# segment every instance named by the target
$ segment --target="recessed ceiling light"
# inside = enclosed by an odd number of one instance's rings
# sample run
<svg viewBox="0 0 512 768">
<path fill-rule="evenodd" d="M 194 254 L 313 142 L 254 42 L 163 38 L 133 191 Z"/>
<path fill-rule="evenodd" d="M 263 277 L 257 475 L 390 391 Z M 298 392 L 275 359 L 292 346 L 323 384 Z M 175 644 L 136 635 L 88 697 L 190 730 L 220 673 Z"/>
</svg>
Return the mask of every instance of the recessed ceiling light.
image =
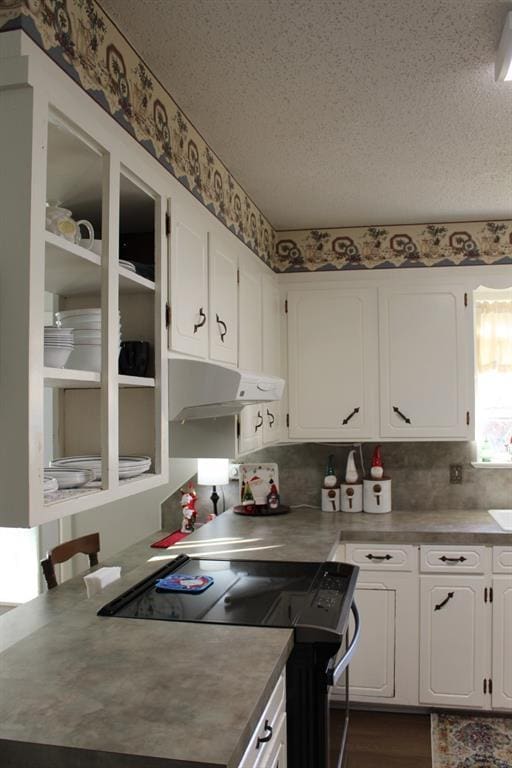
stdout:
<svg viewBox="0 0 512 768">
<path fill-rule="evenodd" d="M 495 68 L 495 81 L 512 81 L 512 12 L 509 12 L 506 17 L 504 26 L 497 52 Z"/>
</svg>

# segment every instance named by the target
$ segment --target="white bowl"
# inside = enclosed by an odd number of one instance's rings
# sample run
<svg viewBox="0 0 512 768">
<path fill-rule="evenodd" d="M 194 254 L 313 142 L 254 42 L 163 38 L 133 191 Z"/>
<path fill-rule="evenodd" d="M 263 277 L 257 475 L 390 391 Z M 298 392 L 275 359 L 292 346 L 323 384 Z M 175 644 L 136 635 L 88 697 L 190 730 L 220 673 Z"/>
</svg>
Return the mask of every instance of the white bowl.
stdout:
<svg viewBox="0 0 512 768">
<path fill-rule="evenodd" d="M 44 366 L 49 367 L 64 368 L 73 350 L 72 347 L 63 346 L 61 347 L 51 346 L 49 347 L 45 345 L 44 352 Z"/>
<path fill-rule="evenodd" d="M 91 344 L 86 345 L 77 345 L 72 351 L 67 362 L 67 367 L 72 369 L 99 372 L 101 371 L 101 345 Z"/>
</svg>

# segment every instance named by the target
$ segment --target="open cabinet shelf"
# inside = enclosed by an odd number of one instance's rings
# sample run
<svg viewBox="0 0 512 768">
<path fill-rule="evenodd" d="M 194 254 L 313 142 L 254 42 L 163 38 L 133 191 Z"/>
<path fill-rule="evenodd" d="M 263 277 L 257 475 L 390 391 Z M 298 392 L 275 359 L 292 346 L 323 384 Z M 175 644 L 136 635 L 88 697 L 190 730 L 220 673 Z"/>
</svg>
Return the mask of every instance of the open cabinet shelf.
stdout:
<svg viewBox="0 0 512 768">
<path fill-rule="evenodd" d="M 49 387 L 67 389 L 81 389 L 100 388 L 101 384 L 101 379 L 100 374 L 96 372 L 76 370 L 61 368 L 44 367 L 44 386 Z M 155 379 L 151 377 L 141 377 L 125 375 L 118 375 L 118 381 L 119 387 L 125 388 L 134 387 L 142 387 L 155 388 Z"/>
</svg>

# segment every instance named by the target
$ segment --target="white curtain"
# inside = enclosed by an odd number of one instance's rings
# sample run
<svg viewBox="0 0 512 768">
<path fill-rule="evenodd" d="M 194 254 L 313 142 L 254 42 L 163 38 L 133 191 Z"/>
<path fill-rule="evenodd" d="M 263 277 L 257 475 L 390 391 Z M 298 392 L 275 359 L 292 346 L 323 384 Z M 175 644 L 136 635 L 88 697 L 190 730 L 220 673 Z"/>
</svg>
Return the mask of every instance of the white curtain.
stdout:
<svg viewBox="0 0 512 768">
<path fill-rule="evenodd" d="M 477 301 L 476 306 L 476 360 L 478 373 L 493 371 L 512 373 L 512 301 Z"/>
</svg>

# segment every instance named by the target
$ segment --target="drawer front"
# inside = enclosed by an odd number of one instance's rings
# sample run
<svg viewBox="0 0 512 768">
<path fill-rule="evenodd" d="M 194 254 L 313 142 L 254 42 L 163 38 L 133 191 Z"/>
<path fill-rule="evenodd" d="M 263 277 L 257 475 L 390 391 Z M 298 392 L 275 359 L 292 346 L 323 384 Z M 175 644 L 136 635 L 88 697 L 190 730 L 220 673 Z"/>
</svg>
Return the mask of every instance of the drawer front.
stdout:
<svg viewBox="0 0 512 768">
<path fill-rule="evenodd" d="M 285 711 L 286 699 L 285 673 L 283 672 L 268 702 L 241 761 L 238 768 L 253 768 L 266 766 L 274 748 L 275 738 L 281 724 L 280 720 Z"/>
<path fill-rule="evenodd" d="M 436 545 L 420 546 L 420 567 L 423 572 L 462 573 L 470 573 L 481 574 L 490 571 L 491 559 L 491 549 L 483 546 L 463 546 L 459 547 L 454 545 L 442 546 Z"/>
<path fill-rule="evenodd" d="M 497 573 L 512 573 L 512 547 L 493 547 L 493 571 Z"/>
<path fill-rule="evenodd" d="M 417 570 L 417 548 L 411 545 L 389 545 L 380 543 L 373 545 L 365 543 L 363 544 L 357 544 L 347 543 L 345 555 L 347 562 L 358 565 L 361 570 L 372 570 L 409 571 Z"/>
</svg>

